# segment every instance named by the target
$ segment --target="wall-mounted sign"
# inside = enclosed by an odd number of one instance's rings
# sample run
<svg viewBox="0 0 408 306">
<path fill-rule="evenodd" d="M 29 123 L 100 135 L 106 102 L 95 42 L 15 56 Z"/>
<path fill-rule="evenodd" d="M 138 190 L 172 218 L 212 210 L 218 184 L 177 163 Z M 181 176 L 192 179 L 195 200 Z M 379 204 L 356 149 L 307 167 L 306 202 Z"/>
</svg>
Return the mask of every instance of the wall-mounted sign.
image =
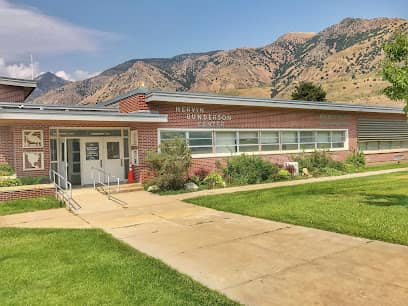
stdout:
<svg viewBox="0 0 408 306">
<path fill-rule="evenodd" d="M 85 146 L 86 152 L 86 160 L 99 160 L 99 142 L 87 142 Z"/>
<path fill-rule="evenodd" d="M 185 119 L 191 121 L 197 122 L 199 128 L 223 128 L 226 121 L 231 121 L 233 117 L 229 114 L 212 112 L 207 112 L 204 107 L 184 106 L 176 106 L 176 113 L 185 113 Z"/>
</svg>

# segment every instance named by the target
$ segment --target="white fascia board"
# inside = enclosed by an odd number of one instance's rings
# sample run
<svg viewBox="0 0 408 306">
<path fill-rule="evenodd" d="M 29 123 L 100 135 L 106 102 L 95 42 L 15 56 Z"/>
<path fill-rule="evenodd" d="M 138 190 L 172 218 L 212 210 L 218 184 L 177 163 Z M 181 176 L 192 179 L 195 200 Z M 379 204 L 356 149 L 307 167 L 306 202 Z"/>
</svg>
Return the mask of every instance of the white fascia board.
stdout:
<svg viewBox="0 0 408 306">
<path fill-rule="evenodd" d="M 333 111 L 358 112 L 383 113 L 404 114 L 404 110 L 397 108 L 393 108 L 370 106 L 346 104 L 324 103 L 314 102 L 306 103 L 302 101 L 263 101 L 261 100 L 238 97 L 234 98 L 230 97 L 204 97 L 197 95 L 188 96 L 158 93 L 152 93 L 146 96 L 146 102 L 163 102 L 178 103 L 201 104 L 211 104 L 216 105 L 237 106 L 265 107 L 280 108 L 303 109 L 313 110 L 314 109 Z"/>
<path fill-rule="evenodd" d="M 126 122 L 150 122 L 165 123 L 169 121 L 167 115 L 151 116 L 118 115 L 100 114 L 76 114 L 60 112 L 50 113 L 19 112 L 12 112 L 0 110 L 0 119 L 27 120 L 37 120 L 60 121 L 93 121 Z"/>
</svg>

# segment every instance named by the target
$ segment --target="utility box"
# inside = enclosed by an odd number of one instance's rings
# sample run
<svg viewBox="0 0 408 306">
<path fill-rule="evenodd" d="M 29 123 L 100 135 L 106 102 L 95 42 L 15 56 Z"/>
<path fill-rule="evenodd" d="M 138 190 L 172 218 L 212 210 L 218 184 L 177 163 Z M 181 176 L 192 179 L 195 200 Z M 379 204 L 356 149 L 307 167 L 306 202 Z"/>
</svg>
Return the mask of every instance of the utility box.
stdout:
<svg viewBox="0 0 408 306">
<path fill-rule="evenodd" d="M 285 161 L 284 166 L 287 170 L 291 170 L 290 169 L 293 171 L 289 171 L 295 176 L 298 176 L 299 174 L 299 166 L 298 162 L 286 162 Z"/>
</svg>

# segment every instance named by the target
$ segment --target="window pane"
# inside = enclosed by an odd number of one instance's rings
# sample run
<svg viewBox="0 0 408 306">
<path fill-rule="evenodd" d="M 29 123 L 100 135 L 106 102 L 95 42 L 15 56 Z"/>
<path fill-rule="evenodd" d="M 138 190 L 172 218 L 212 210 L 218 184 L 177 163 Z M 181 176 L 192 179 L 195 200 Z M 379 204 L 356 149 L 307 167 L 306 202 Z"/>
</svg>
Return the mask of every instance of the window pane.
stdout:
<svg viewBox="0 0 408 306">
<path fill-rule="evenodd" d="M 320 131 L 318 132 L 317 133 L 317 142 L 320 143 L 330 143 L 330 132 L 326 131 Z"/>
<path fill-rule="evenodd" d="M 205 154 L 212 153 L 212 147 L 191 147 L 192 154 Z"/>
<path fill-rule="evenodd" d="M 234 132 L 216 132 L 216 145 L 231 145 L 235 146 L 236 142 L 236 133 Z"/>
<path fill-rule="evenodd" d="M 160 138 L 164 140 L 168 139 L 181 138 L 185 138 L 185 132 L 179 131 L 161 131 L 160 134 Z"/>
<path fill-rule="evenodd" d="M 279 149 L 279 145 L 277 144 L 275 145 L 262 145 L 261 148 L 262 151 L 278 151 Z"/>
<path fill-rule="evenodd" d="M 322 149 L 329 149 L 331 146 L 331 144 L 329 143 L 317 143 L 317 148 Z"/>
<path fill-rule="evenodd" d="M 258 144 L 258 132 L 256 131 L 251 131 L 247 132 L 239 132 L 239 141 L 240 145 L 243 144 Z"/>
<path fill-rule="evenodd" d="M 303 150 L 311 149 L 315 149 L 315 144 L 313 143 L 301 143 L 300 145 L 300 149 Z"/>
<path fill-rule="evenodd" d="M 248 145 L 243 146 L 240 146 L 239 149 L 240 152 L 255 152 L 259 151 L 259 149 L 258 145 Z"/>
<path fill-rule="evenodd" d="M 300 143 L 313 143 L 315 142 L 315 138 L 314 133 L 313 131 L 301 131 L 300 134 Z"/>
<path fill-rule="evenodd" d="M 234 146 L 217 146 L 216 149 L 216 153 L 235 153 L 236 151 L 236 147 Z"/>
<path fill-rule="evenodd" d="M 58 160 L 57 149 L 57 140 L 55 139 L 50 139 L 50 157 L 51 161 L 56 161 Z"/>
<path fill-rule="evenodd" d="M 107 158 L 110 159 L 120 159 L 120 143 L 118 142 L 107 142 Z"/>
<path fill-rule="evenodd" d="M 344 142 L 345 140 L 345 132 L 343 131 L 333 131 L 332 134 L 332 142 Z"/>
<path fill-rule="evenodd" d="M 128 138 L 124 138 L 124 143 L 123 141 L 124 149 L 124 157 L 127 158 L 129 157 L 129 143 Z"/>
<path fill-rule="evenodd" d="M 212 139 L 189 139 L 189 146 L 211 146 L 212 144 Z"/>
<path fill-rule="evenodd" d="M 379 148 L 378 142 L 368 142 L 367 145 L 367 150 L 378 150 Z"/>
<path fill-rule="evenodd" d="M 332 143 L 332 148 L 344 148 L 344 142 L 340 142 L 342 143 Z"/>
<path fill-rule="evenodd" d="M 408 141 L 403 141 L 401 145 L 402 148 L 408 148 Z"/>
<path fill-rule="evenodd" d="M 367 149 L 367 143 L 363 142 L 361 142 L 357 145 L 359 146 L 359 150 L 362 150 L 363 151 Z"/>
<path fill-rule="evenodd" d="M 190 139 L 195 138 L 212 138 L 212 132 L 208 131 L 190 131 L 189 133 L 189 137 Z"/>
<path fill-rule="evenodd" d="M 282 143 L 290 144 L 294 144 L 295 142 L 297 145 L 298 139 L 297 132 L 289 132 L 285 131 L 287 132 L 282 132 Z"/>
<path fill-rule="evenodd" d="M 278 144 L 279 142 L 279 132 L 271 131 L 265 131 L 267 132 L 262 131 L 261 134 L 261 144 Z"/>
</svg>

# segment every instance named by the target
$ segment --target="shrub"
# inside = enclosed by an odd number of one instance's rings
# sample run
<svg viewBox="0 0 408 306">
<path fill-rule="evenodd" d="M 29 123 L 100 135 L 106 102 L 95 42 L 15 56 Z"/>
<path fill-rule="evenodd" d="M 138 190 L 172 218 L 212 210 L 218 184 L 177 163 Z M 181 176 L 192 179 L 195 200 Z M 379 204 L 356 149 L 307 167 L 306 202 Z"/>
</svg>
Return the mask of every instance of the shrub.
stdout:
<svg viewBox="0 0 408 306">
<path fill-rule="evenodd" d="M 346 163 L 347 164 L 352 165 L 357 168 L 362 168 L 366 165 L 366 161 L 364 153 L 360 151 L 355 150 L 347 156 Z"/>
<path fill-rule="evenodd" d="M 30 177 L 13 178 L 13 179 L 0 180 L 0 187 L 23 186 L 21 185 L 31 185 L 45 183 L 49 181 L 48 177 L 44 176 L 32 177 L 28 176 Z"/>
<path fill-rule="evenodd" d="M 216 187 L 224 187 L 225 185 L 225 183 L 223 179 L 220 174 L 216 173 L 217 172 L 212 172 L 205 178 L 204 179 L 204 183 L 206 183 L 208 187 L 208 188 L 212 189 Z"/>
<path fill-rule="evenodd" d="M 15 174 L 15 172 L 13 168 L 8 164 L 4 163 L 1 163 L 0 166 L 0 176 L 10 176 L 14 174 Z"/>
<path fill-rule="evenodd" d="M 195 170 L 194 176 L 198 177 L 200 181 L 202 181 L 208 176 L 209 172 L 207 169 L 201 168 L 196 171 Z"/>
<path fill-rule="evenodd" d="M 21 183 L 19 179 L 8 179 L 4 180 L 0 180 L 0 187 L 6 187 L 17 186 L 21 185 Z"/>
<path fill-rule="evenodd" d="M 149 185 L 157 185 L 162 190 L 176 190 L 184 188 L 184 183 L 185 183 L 188 171 L 191 165 L 192 158 L 191 157 L 191 152 L 186 143 L 183 139 L 173 139 L 161 143 L 159 152 L 155 152 L 151 151 L 147 153 L 146 160 L 150 168 L 156 175 L 149 183 Z"/>
<path fill-rule="evenodd" d="M 340 172 L 345 172 L 346 170 L 345 164 L 339 161 L 334 160 L 324 151 L 314 151 L 314 152 L 297 156 L 293 159 L 299 163 L 299 169 L 307 168 L 312 175 L 328 175 L 328 169 L 332 169 L 336 170 Z"/>
<path fill-rule="evenodd" d="M 278 171 L 278 167 L 270 162 L 262 159 L 261 157 L 255 156 L 249 156 L 244 154 L 239 156 L 235 156 L 228 159 L 226 166 L 223 171 L 226 178 L 230 181 L 239 184 L 253 184 L 263 182 L 267 180 L 272 179 L 277 175 Z"/>
<path fill-rule="evenodd" d="M 278 178 L 283 180 L 285 179 L 289 179 L 291 177 L 291 173 L 286 169 L 279 169 L 278 174 L 277 173 Z"/>
</svg>

